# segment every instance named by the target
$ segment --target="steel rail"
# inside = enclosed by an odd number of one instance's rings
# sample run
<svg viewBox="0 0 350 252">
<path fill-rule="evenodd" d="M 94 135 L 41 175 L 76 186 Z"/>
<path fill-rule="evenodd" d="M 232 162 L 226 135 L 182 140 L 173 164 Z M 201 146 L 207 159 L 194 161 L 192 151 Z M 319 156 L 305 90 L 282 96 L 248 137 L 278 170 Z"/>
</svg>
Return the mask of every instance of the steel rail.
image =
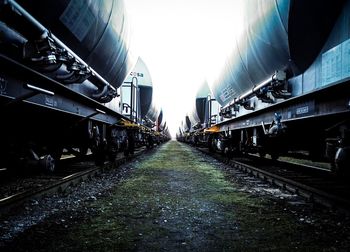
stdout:
<svg viewBox="0 0 350 252">
<path fill-rule="evenodd" d="M 102 172 L 106 169 L 108 169 L 108 165 L 110 165 L 110 162 L 106 162 L 103 166 L 96 166 L 92 168 L 79 172 L 74 173 L 66 176 L 50 184 L 47 184 L 35 189 L 31 189 L 8 196 L 0 199 L 0 214 L 5 213 L 17 206 L 29 200 L 38 198 L 45 195 L 50 195 L 56 193 L 64 192 L 67 188 L 78 184 L 85 180 L 90 179 L 94 176 Z M 149 150 L 145 148 L 141 148 L 140 150 L 136 150 L 134 154 L 131 156 L 117 158 L 113 163 L 116 165 L 120 165 L 137 157 Z"/>
<path fill-rule="evenodd" d="M 197 148 L 199 151 L 227 164 L 232 167 L 242 172 L 246 173 L 255 177 L 263 180 L 271 184 L 271 185 L 279 187 L 302 197 L 308 202 L 315 203 L 319 204 L 328 208 L 335 209 L 343 211 L 348 212 L 350 211 L 350 200 L 344 197 L 339 196 L 317 188 L 302 183 L 286 177 L 281 176 L 265 170 L 234 160 L 227 160 L 227 158 L 220 155 L 215 155 L 215 154 L 201 148 Z"/>
</svg>

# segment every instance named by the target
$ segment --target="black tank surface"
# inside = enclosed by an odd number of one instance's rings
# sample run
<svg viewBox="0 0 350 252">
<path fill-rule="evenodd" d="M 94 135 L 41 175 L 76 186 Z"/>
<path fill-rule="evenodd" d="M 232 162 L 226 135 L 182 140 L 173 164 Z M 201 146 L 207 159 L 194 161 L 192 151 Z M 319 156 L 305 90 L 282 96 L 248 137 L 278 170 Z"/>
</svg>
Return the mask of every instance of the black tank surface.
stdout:
<svg viewBox="0 0 350 252">
<path fill-rule="evenodd" d="M 184 132 L 188 132 L 191 131 L 191 121 L 188 115 L 187 116 L 186 114 L 185 119 L 183 123 L 183 130 Z"/>
<path fill-rule="evenodd" d="M 191 125 L 200 128 L 205 121 L 206 113 L 206 105 L 208 97 L 209 94 L 210 96 L 210 90 L 207 81 L 204 81 L 197 91 L 196 95 L 191 112 L 189 115 L 189 118 L 191 122 Z"/>
<path fill-rule="evenodd" d="M 232 46 L 231 54 L 227 59 L 222 70 L 216 77 L 213 82 L 209 83 L 211 89 L 218 102 L 223 106 L 227 105 L 230 101 L 251 89 L 256 85 L 270 77 L 277 70 L 283 70 L 287 71 L 288 76 L 294 76 L 301 73 L 306 70 L 315 59 L 325 42 L 345 1 L 293 1 L 283 0 L 279 1 L 269 0 L 249 0 L 247 1 L 242 1 L 243 11 L 242 17 L 243 31 L 236 40 L 237 43 Z"/>
<path fill-rule="evenodd" d="M 47 0 L 19 0 L 18 3 L 56 36 L 89 65 L 115 88 L 119 87 L 130 70 L 131 66 L 129 51 L 129 28 L 125 13 L 125 8 L 123 0 L 107 0 L 93 1 L 71 0 L 45 1 Z M 37 34 L 24 34 L 29 38 L 37 36 Z"/>
<path fill-rule="evenodd" d="M 164 117 L 164 114 L 162 109 L 160 109 L 160 110 L 157 121 L 157 130 L 161 132 L 162 131 L 164 131 L 166 127 L 166 121 Z"/>
</svg>

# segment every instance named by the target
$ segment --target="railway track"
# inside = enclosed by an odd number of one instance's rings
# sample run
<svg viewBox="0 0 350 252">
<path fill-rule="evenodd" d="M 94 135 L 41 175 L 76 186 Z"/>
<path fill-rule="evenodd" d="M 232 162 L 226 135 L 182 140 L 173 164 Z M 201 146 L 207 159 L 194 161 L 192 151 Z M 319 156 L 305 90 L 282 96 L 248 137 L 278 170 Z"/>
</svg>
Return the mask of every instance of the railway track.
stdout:
<svg viewBox="0 0 350 252">
<path fill-rule="evenodd" d="M 62 168 L 58 172 L 51 174 L 38 174 L 30 176 L 20 177 L 15 178 L 7 184 L 3 180 L 1 184 L 2 190 L 0 194 L 0 214 L 5 213 L 24 202 L 43 196 L 65 191 L 68 187 L 73 186 L 83 181 L 91 178 L 104 171 L 105 170 L 112 169 L 146 152 L 148 150 L 144 147 L 135 150 L 135 152 L 132 156 L 126 157 L 122 154 L 118 154 L 114 162 L 106 162 L 101 166 L 96 166 L 93 160 L 87 156 L 83 161 L 82 158 L 61 160 L 60 167 Z M 15 186 L 18 188 L 12 189 L 10 193 L 6 193 L 7 189 Z"/>
<path fill-rule="evenodd" d="M 269 183 L 274 186 L 277 186 L 302 197 L 309 202 L 319 204 L 329 208 L 350 212 L 350 186 L 345 179 L 340 178 L 333 176 L 330 172 L 323 169 L 319 169 L 305 165 L 281 161 L 275 161 L 268 159 L 251 156 L 246 156 L 237 158 L 229 159 L 217 153 L 210 153 L 206 148 L 196 148 L 204 153 L 213 157 L 218 160 L 227 164 L 232 167 L 250 175 L 261 179 Z"/>
</svg>

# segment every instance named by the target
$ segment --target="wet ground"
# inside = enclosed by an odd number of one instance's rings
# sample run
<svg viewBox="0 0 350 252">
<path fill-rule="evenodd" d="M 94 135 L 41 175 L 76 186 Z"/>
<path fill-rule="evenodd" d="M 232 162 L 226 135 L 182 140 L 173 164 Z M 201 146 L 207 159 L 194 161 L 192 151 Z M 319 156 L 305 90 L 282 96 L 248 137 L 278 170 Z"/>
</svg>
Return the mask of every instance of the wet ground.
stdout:
<svg viewBox="0 0 350 252">
<path fill-rule="evenodd" d="M 42 201 L 34 204 L 33 209 L 20 217 L 12 216 L 7 220 L 0 220 L 0 233 L 6 230 L 13 233 L 7 235 L 2 233 L 0 247 L 1 251 L 9 250 L 16 251 L 254 251 L 348 251 L 350 247 L 350 228 L 348 216 L 306 203 L 298 197 L 281 191 L 228 167 L 181 143 L 172 141 L 163 145 L 157 150 L 121 168 L 113 173 L 105 174 L 91 182 L 75 189 L 68 195 L 57 197 L 55 201 L 50 203 Z M 36 212 L 49 211 L 25 228 L 20 228 L 20 232 L 14 232 L 15 227 L 10 224 Z M 46 209 L 55 204 L 56 211 Z M 17 221 L 16 226 L 22 224 Z M 57 201 L 61 202 L 57 207 Z"/>
</svg>

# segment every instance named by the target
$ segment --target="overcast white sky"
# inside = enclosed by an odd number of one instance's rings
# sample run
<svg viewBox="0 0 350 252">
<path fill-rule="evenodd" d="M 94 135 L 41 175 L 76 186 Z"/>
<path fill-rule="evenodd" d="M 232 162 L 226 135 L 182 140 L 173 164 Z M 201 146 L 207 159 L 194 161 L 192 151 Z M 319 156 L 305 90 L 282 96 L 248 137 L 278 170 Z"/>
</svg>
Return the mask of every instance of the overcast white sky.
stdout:
<svg viewBox="0 0 350 252">
<path fill-rule="evenodd" d="M 191 109 L 196 91 L 205 78 L 212 79 L 211 75 L 215 73 L 232 47 L 235 35 L 241 26 L 239 22 L 238 0 L 125 0 L 129 20 L 133 34 L 132 40 L 134 51 L 144 60 L 150 71 L 154 87 L 154 97 L 159 105 L 163 108 L 166 120 L 172 135 L 174 137 L 181 122 Z"/>
</svg>

